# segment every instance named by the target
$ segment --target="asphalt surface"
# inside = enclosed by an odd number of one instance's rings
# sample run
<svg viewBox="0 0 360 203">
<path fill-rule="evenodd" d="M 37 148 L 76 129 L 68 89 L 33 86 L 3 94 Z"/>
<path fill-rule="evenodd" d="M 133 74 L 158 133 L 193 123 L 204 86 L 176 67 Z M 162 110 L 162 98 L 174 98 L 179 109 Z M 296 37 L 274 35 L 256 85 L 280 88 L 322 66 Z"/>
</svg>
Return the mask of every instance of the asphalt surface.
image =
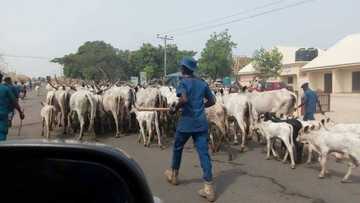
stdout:
<svg viewBox="0 0 360 203">
<path fill-rule="evenodd" d="M 216 202 L 277 203 L 291 202 L 296 203 L 308 202 L 321 203 L 360 203 L 360 173 L 357 167 L 353 172 L 352 183 L 343 184 L 339 182 L 346 171 L 346 165 L 330 160 L 328 166 L 330 173 L 325 179 L 318 179 L 319 165 L 315 160 L 312 165 L 300 164 L 294 170 L 290 169 L 290 165 L 274 160 L 266 160 L 263 151 L 264 146 L 254 143 L 249 143 L 247 151 L 243 153 L 238 152 L 239 146 L 232 146 L 236 152 L 235 160 L 228 162 L 226 152 L 221 152 L 212 156 L 217 198 Z M 172 186 L 167 183 L 163 175 L 164 170 L 169 167 L 171 155 L 171 138 L 167 140 L 169 146 L 161 151 L 155 143 L 149 148 L 144 148 L 143 145 L 137 143 L 137 135 L 125 135 L 120 138 L 115 138 L 111 135 L 97 135 L 97 141 L 123 149 L 137 161 L 145 172 L 148 181 L 154 195 L 159 197 L 165 202 L 207 202 L 197 195 L 197 190 L 202 187 L 201 170 L 196 151 L 192 146 L 192 141 L 189 141 L 184 153 L 180 173 L 180 185 Z M 20 103 L 25 110 L 26 118 L 23 122 L 23 127 L 18 137 L 19 119 L 15 118 L 14 125 L 9 134 L 9 139 L 22 139 L 41 138 L 40 111 L 40 102 L 43 97 L 38 97 L 30 93 L 29 97 Z M 60 129 L 52 133 L 51 139 L 73 139 L 74 136 L 62 136 Z M 93 141 L 87 137 L 84 138 L 88 141 Z"/>
</svg>

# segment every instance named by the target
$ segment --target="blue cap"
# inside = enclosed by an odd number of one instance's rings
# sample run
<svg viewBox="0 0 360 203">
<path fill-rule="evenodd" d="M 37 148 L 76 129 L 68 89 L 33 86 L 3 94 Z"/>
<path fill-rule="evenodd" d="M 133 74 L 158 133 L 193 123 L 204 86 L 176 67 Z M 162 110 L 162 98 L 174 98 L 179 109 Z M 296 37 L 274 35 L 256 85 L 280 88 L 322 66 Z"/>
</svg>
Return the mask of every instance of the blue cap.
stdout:
<svg viewBox="0 0 360 203">
<path fill-rule="evenodd" d="M 195 70 L 197 67 L 197 61 L 194 59 L 189 57 L 185 57 L 180 61 L 180 65 L 183 66 L 192 71 L 196 71 Z"/>
</svg>

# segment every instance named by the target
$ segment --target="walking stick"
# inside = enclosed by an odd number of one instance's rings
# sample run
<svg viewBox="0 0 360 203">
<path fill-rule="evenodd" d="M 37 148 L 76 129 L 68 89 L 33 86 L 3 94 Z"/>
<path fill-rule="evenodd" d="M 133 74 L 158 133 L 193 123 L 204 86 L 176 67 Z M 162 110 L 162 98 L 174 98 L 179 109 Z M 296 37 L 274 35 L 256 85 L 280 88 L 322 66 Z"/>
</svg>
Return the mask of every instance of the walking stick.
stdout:
<svg viewBox="0 0 360 203">
<path fill-rule="evenodd" d="M 154 111 L 163 112 L 170 111 L 170 108 L 163 108 L 159 107 L 161 108 L 155 107 L 146 108 L 138 107 L 134 107 L 139 111 Z"/>
<path fill-rule="evenodd" d="M 22 127 L 23 125 L 23 119 L 21 119 L 21 115 L 19 115 L 20 117 L 20 125 L 18 129 L 18 132 L 17 136 L 20 136 Z M 24 111 L 22 108 L 22 113 Z"/>
</svg>

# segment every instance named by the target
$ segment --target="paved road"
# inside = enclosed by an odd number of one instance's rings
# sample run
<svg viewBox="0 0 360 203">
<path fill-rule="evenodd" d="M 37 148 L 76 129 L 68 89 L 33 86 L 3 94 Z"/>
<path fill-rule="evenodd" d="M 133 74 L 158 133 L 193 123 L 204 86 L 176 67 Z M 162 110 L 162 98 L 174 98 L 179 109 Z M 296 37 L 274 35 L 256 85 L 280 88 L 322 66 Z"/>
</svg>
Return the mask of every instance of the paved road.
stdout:
<svg viewBox="0 0 360 203">
<path fill-rule="evenodd" d="M 285 165 L 280 162 L 273 160 L 265 160 L 265 154 L 262 152 L 264 147 L 251 143 L 247 152 L 243 153 L 237 153 L 235 160 L 231 162 L 227 162 L 227 157 L 225 153 L 221 153 L 213 156 L 213 163 L 217 195 L 218 197 L 217 202 L 277 203 L 294 202 L 292 203 L 312 202 L 321 203 L 325 202 L 342 203 L 355 203 L 360 201 L 360 174 L 358 169 L 354 170 L 353 183 L 347 184 L 341 184 L 340 181 L 346 169 L 345 165 L 340 164 L 333 161 L 328 165 L 331 173 L 326 179 L 321 180 L 317 178 L 319 167 L 317 163 L 310 165 L 298 165 L 295 170 L 290 169 L 289 165 Z M 166 183 L 163 176 L 163 171 L 169 166 L 171 153 L 171 146 L 161 151 L 155 144 L 150 148 L 145 148 L 141 145 L 136 143 L 136 135 L 125 136 L 120 138 L 114 138 L 109 135 L 98 136 L 100 142 L 124 149 L 138 162 L 143 169 L 154 194 L 164 200 L 164 202 L 207 202 L 196 195 L 196 191 L 202 186 L 201 174 L 201 170 L 196 152 L 192 147 L 192 142 L 187 143 L 189 144 L 184 152 L 183 160 L 180 172 L 181 184 L 178 186 L 171 186 Z M 9 139 L 19 139 L 40 138 L 40 118 L 39 113 L 40 107 L 40 99 L 31 95 L 28 99 L 22 102 L 27 116 L 20 137 L 17 136 L 17 131 L 16 126 L 20 123 L 16 118 L 15 123 L 15 127 L 10 130 L 10 135 Z M 60 131 L 54 133 L 60 135 Z M 73 137 L 65 137 L 70 140 Z M 52 136 L 57 138 L 60 136 Z"/>
</svg>

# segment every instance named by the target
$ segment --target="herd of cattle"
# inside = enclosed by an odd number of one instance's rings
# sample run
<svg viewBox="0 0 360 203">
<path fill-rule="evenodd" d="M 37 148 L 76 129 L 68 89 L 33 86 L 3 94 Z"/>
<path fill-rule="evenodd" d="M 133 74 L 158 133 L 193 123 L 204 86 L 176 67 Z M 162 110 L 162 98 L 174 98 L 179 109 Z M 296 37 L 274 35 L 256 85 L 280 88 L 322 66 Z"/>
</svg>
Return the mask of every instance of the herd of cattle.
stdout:
<svg viewBox="0 0 360 203">
<path fill-rule="evenodd" d="M 216 104 L 205 111 L 210 125 L 210 145 L 213 152 L 217 152 L 222 144 L 228 148 L 230 160 L 231 158 L 230 142 L 237 144 L 240 139 L 240 151 L 246 150 L 246 141 L 250 139 L 266 142 L 267 160 L 272 156 L 279 158 L 280 151 L 284 151 L 283 156 L 283 162 L 287 162 L 290 157 L 291 168 L 295 168 L 295 157 L 302 153 L 295 145 L 304 144 L 304 151 L 308 156 L 307 163 L 311 162 L 313 154 L 317 154 L 321 167 L 320 178 L 325 177 L 327 159 L 330 154 L 335 156 L 337 160 L 345 160 L 348 166 L 348 170 L 341 182 L 347 182 L 353 168 L 359 164 L 360 158 L 360 124 L 339 124 L 335 123 L 325 116 L 320 121 L 304 121 L 294 116 L 297 98 L 294 93 L 285 89 L 266 92 L 250 92 L 244 91 L 233 93 L 226 91 L 216 92 Z M 60 80 L 56 79 L 50 80 L 46 86 L 47 94 L 41 113 L 43 127 L 42 136 L 46 128 L 46 137 L 49 138 L 51 130 L 55 127 L 61 127 L 64 134 L 70 134 L 80 130 L 77 138 L 81 139 L 85 131 L 93 135 L 103 133 L 110 129 L 114 131 L 115 137 L 119 137 L 123 133 L 139 131 L 138 143 L 143 142 L 144 146 L 149 146 L 155 139 L 161 148 L 164 135 L 172 135 L 178 115 L 171 115 L 165 111 L 145 111 L 141 109 L 152 108 L 166 108 L 176 105 L 178 99 L 173 87 L 157 85 L 146 86 L 134 86 L 125 83 L 104 81 L 100 82 L 64 79 Z M 275 117 L 287 119 L 274 121 L 266 118 L 269 113 Z M 299 127 L 293 127 L 294 120 L 301 125 Z M 39 86 L 34 90 L 39 91 Z"/>
</svg>

